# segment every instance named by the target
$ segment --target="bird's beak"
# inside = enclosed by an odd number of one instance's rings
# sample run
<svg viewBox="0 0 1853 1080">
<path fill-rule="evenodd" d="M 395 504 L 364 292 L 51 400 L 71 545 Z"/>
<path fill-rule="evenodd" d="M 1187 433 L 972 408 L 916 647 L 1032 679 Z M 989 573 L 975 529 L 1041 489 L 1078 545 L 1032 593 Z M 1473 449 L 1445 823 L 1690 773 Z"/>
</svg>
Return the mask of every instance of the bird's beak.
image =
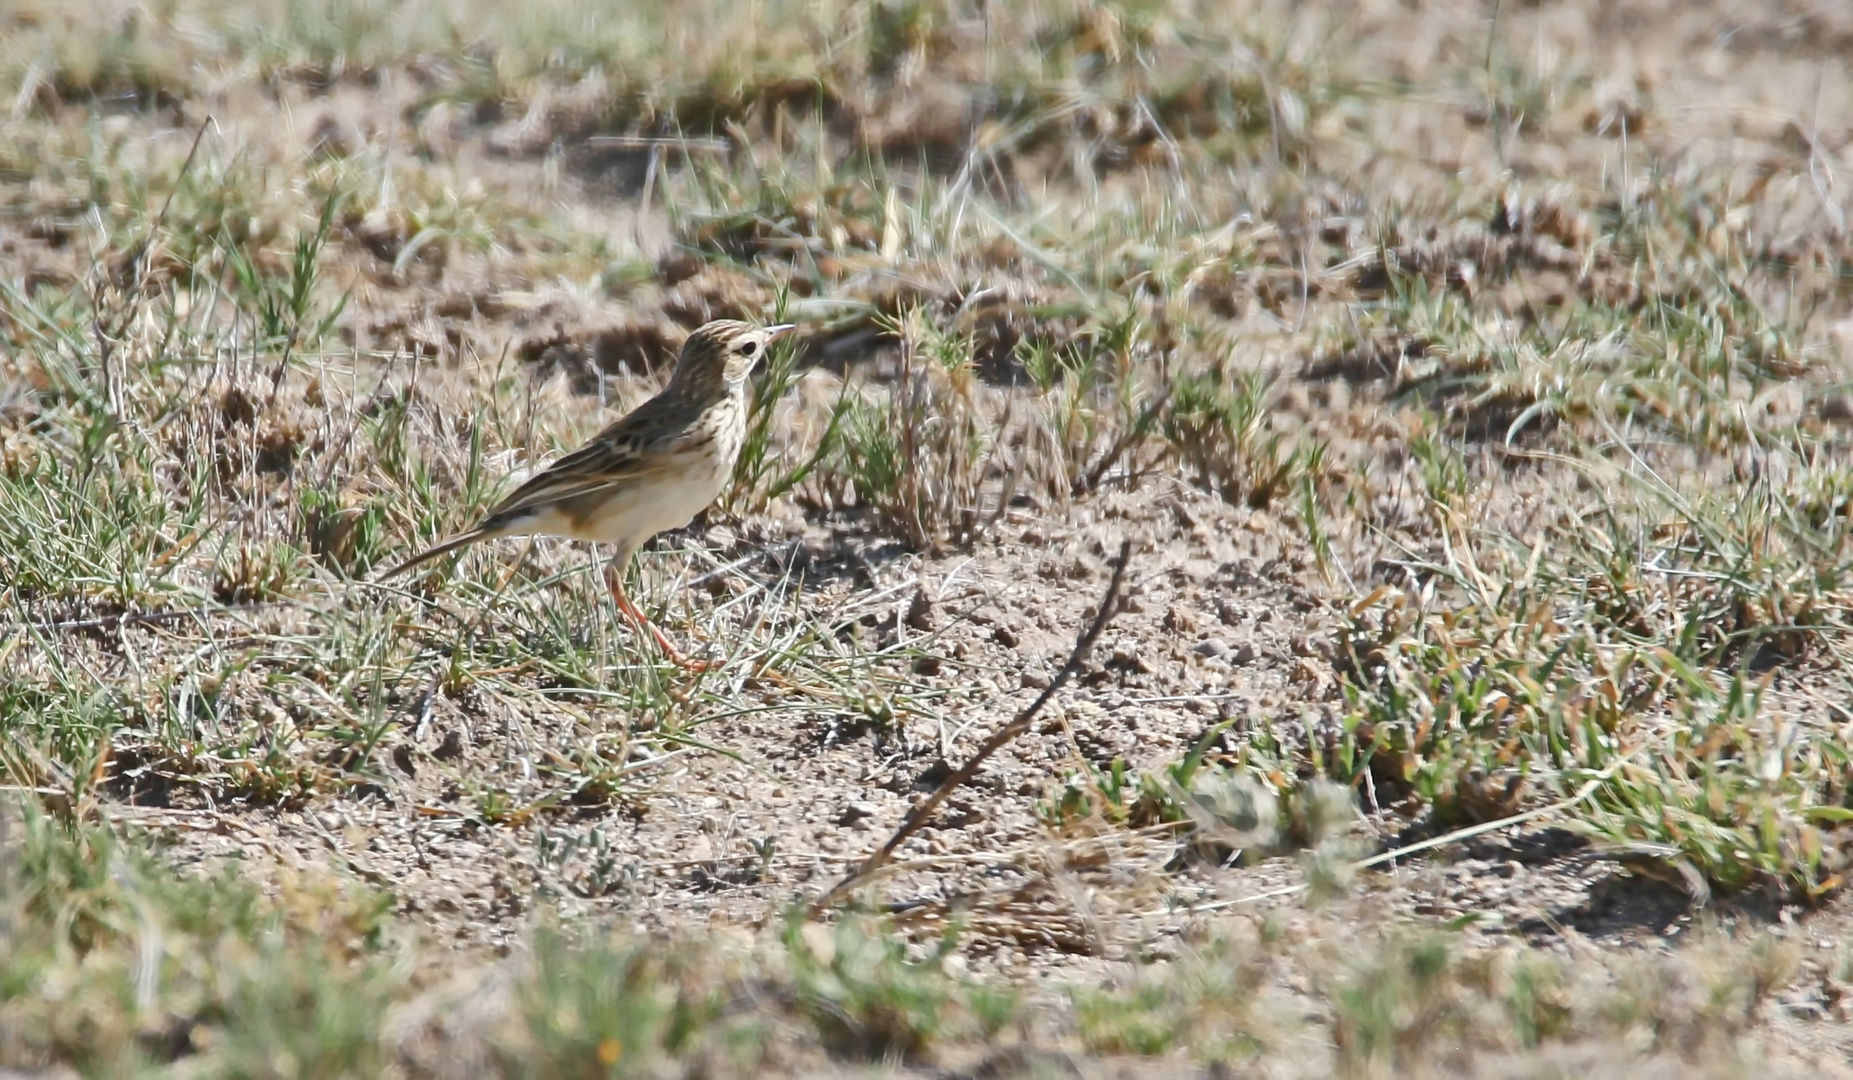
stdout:
<svg viewBox="0 0 1853 1080">
<path fill-rule="evenodd" d="M 765 327 L 768 343 L 775 341 L 795 329 L 798 324 L 792 323 L 776 324 Z"/>
</svg>

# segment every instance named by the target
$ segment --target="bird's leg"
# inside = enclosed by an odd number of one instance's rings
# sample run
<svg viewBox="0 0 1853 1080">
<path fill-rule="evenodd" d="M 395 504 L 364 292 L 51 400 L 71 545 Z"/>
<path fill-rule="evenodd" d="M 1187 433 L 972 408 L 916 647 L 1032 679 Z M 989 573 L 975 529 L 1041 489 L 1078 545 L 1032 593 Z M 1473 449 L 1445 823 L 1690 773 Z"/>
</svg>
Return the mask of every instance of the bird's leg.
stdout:
<svg viewBox="0 0 1853 1080">
<path fill-rule="evenodd" d="M 710 666 L 707 662 L 691 660 L 628 598 L 623 586 L 623 573 L 615 560 L 607 568 L 606 578 L 610 594 L 619 611 L 629 619 L 639 631 L 648 632 L 666 657 L 673 663 L 687 670 L 700 671 Z"/>
</svg>

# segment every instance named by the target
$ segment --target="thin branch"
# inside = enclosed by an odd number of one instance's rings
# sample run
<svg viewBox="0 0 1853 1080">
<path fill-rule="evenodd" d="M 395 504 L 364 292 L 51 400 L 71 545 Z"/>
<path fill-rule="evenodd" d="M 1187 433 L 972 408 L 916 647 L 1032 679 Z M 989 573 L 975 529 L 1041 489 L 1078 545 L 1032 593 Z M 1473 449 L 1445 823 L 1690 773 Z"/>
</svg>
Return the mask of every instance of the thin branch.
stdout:
<svg viewBox="0 0 1853 1080">
<path fill-rule="evenodd" d="M 1070 496 L 1077 497 L 1097 490 L 1108 471 L 1124 457 L 1129 450 L 1149 436 L 1151 428 L 1164 408 L 1170 404 L 1174 382 L 1167 376 L 1163 384 L 1132 425 L 1122 431 L 1113 445 L 1081 476 L 1071 483 Z"/>
<path fill-rule="evenodd" d="M 1032 703 L 990 737 L 964 765 L 949 775 L 926 799 L 915 806 L 889 840 L 810 906 L 809 916 L 815 918 L 836 899 L 853 890 L 878 871 L 898 847 L 921 828 L 955 790 L 971 780 L 991 755 L 1026 732 L 1046 704 L 1081 668 L 1103 631 L 1117 612 L 1130 554 L 1131 540 L 1124 540 L 1114 561 L 1112 575 L 1093 620 L 1078 639 L 1071 654 L 1043 692 Z"/>
<path fill-rule="evenodd" d="M 733 145 L 728 139 L 695 137 L 593 136 L 586 139 L 586 145 L 593 148 L 604 149 L 657 151 L 663 149 L 679 150 L 685 153 L 727 153 Z"/>
<path fill-rule="evenodd" d="M 239 613 L 292 605 L 296 599 L 259 601 L 228 605 L 220 604 L 204 605 L 192 608 L 145 612 L 125 612 L 89 619 L 47 623 L 22 623 L 0 628 L 7 633 L 25 630 L 47 633 L 108 629 L 124 626 L 159 624 L 189 619 Z"/>
<path fill-rule="evenodd" d="M 214 117 L 208 114 L 202 121 L 172 186 L 168 191 L 162 207 L 147 234 L 123 263 L 124 268 L 131 272 L 138 287 L 142 281 L 145 270 L 142 260 L 164 226 L 175 197 L 191 168 L 207 130 L 216 124 Z"/>
</svg>

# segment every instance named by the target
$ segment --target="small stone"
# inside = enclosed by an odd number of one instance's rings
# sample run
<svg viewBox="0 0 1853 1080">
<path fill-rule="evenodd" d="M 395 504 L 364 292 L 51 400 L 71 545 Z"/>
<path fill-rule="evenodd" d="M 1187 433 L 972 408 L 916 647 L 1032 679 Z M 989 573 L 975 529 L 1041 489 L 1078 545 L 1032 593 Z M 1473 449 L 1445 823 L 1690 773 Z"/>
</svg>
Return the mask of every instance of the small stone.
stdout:
<svg viewBox="0 0 1853 1080">
<path fill-rule="evenodd" d="M 445 734 L 439 746 L 432 752 L 434 757 L 439 760 L 446 761 L 454 759 L 462 755 L 464 749 L 460 733 L 454 727 Z"/>
<path fill-rule="evenodd" d="M 933 602 L 924 589 L 918 589 L 910 601 L 905 617 L 905 624 L 916 631 L 929 632 L 934 628 L 933 614 L 934 606 Z"/>
<path fill-rule="evenodd" d="M 1006 648 L 1015 648 L 1019 642 L 1018 635 L 1008 627 L 1000 625 L 994 628 L 992 632 L 992 638 L 994 642 Z"/>
<path fill-rule="evenodd" d="M 853 801 L 847 805 L 837 821 L 839 825 L 853 825 L 862 820 L 876 815 L 879 809 L 873 802 L 863 801 Z"/>
<path fill-rule="evenodd" d="M 938 758 L 914 779 L 915 790 L 931 790 L 953 774 L 953 767 L 943 758 Z"/>
<path fill-rule="evenodd" d="M 1221 656 L 1229 651 L 1230 645 L 1221 638 L 1210 638 L 1198 643 L 1192 650 L 1195 655 L 1206 658 L 1213 658 Z"/>
<path fill-rule="evenodd" d="M 1197 628 L 1198 622 L 1194 613 L 1177 605 L 1172 605 L 1167 609 L 1163 622 L 1164 628 L 1169 631 L 1182 634 L 1192 632 Z"/>
<path fill-rule="evenodd" d="M 1019 684 L 1021 688 L 1039 690 L 1048 688 L 1051 680 L 1046 672 L 1036 669 L 1025 669 L 1019 675 Z"/>
<path fill-rule="evenodd" d="M 1253 643 L 1246 643 L 1236 650 L 1231 662 L 1237 665 L 1244 665 L 1252 663 L 1256 660 L 1258 653 Z"/>
</svg>

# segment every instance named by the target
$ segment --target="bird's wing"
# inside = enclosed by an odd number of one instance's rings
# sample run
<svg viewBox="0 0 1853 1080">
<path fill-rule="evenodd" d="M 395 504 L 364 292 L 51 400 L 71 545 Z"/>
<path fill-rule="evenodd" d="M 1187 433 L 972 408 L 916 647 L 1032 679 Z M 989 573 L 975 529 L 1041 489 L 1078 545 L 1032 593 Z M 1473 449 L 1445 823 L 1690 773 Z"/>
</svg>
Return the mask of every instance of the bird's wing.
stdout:
<svg viewBox="0 0 1853 1080">
<path fill-rule="evenodd" d="M 660 399 L 652 399 L 609 426 L 583 445 L 524 482 L 489 511 L 483 523 L 499 522 L 611 486 L 637 480 L 673 467 L 674 444 L 683 431 Z"/>
</svg>

